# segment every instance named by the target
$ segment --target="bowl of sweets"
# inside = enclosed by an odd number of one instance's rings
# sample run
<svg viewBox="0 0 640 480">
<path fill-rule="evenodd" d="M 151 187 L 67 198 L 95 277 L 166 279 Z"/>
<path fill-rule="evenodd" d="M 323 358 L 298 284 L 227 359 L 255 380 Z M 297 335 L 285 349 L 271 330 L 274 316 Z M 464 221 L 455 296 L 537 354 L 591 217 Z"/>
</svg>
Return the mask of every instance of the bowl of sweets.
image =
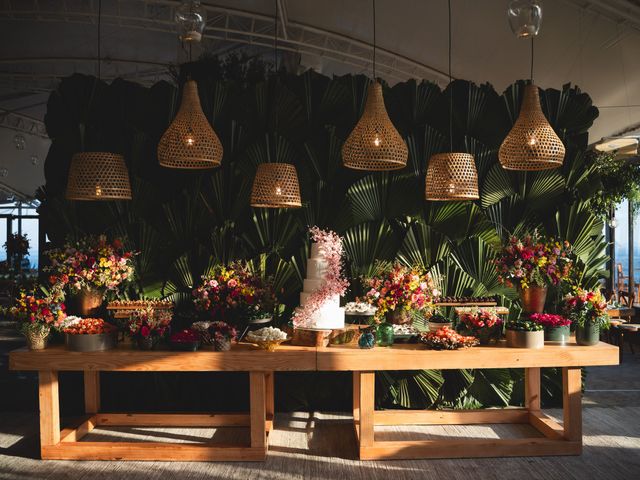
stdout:
<svg viewBox="0 0 640 480">
<path fill-rule="evenodd" d="M 420 339 L 428 348 L 436 350 L 453 350 L 472 347 L 478 345 L 479 343 L 478 339 L 472 336 L 463 336 L 446 326 L 434 332 L 432 331 L 422 333 Z"/>
<path fill-rule="evenodd" d="M 69 350 L 80 352 L 91 352 L 109 350 L 115 348 L 117 337 L 117 331 L 116 327 L 100 318 L 78 318 L 66 324 L 63 330 L 65 337 L 65 344 Z"/>
</svg>

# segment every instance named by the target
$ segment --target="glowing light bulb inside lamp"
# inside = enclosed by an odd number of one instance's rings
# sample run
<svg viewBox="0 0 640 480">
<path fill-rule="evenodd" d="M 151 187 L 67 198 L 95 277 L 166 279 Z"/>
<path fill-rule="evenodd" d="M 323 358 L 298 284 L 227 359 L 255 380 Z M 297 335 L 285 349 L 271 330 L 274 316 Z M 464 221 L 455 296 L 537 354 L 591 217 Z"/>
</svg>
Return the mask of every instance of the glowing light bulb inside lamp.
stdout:
<svg viewBox="0 0 640 480">
<path fill-rule="evenodd" d="M 275 194 L 279 196 L 283 195 L 282 194 L 282 189 L 279 185 L 275 187 Z"/>
<path fill-rule="evenodd" d="M 194 146 L 196 142 L 193 133 L 187 133 L 184 138 L 184 142 L 186 146 L 190 147 Z"/>
<path fill-rule="evenodd" d="M 456 187 L 454 183 L 449 183 L 447 187 L 447 193 L 452 194 L 456 192 Z"/>
<path fill-rule="evenodd" d="M 98 183 L 95 188 L 95 195 L 98 197 L 102 196 L 102 189 L 100 185 Z"/>
<path fill-rule="evenodd" d="M 527 142 L 530 147 L 536 146 L 537 140 L 535 136 L 536 135 L 531 135 L 528 140 Z"/>
<path fill-rule="evenodd" d="M 376 134 L 374 138 L 373 143 L 375 147 L 380 147 L 380 146 L 382 142 L 379 136 Z"/>
</svg>

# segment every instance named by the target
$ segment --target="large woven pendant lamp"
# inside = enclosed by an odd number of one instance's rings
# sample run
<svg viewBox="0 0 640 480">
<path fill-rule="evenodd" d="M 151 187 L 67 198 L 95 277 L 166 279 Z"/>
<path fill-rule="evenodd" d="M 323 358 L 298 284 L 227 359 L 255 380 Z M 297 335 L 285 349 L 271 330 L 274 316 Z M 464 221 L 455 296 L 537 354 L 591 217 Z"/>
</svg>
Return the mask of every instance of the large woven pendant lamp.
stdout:
<svg viewBox="0 0 640 480">
<path fill-rule="evenodd" d="M 534 39 L 538 32 L 539 26 L 538 22 L 538 29 L 532 29 L 529 35 L 531 39 L 531 58 L 530 83 L 525 86 L 523 98 L 519 114 L 512 128 L 501 145 L 499 151 L 499 160 L 503 168 L 511 170 L 528 171 L 534 171 L 558 168 L 562 165 L 565 154 L 565 146 L 547 120 L 541 108 L 538 89 L 533 82 L 534 50 Z M 541 10 L 538 18 L 541 19 Z M 513 31 L 517 34 L 517 29 Z"/>
<path fill-rule="evenodd" d="M 286 163 L 274 163 L 270 162 L 258 165 L 252 188 L 250 206 L 258 208 L 298 208 L 302 206 L 297 172 L 294 165 Z M 277 75 L 277 46 L 278 24 L 278 0 L 275 0 L 274 47 L 274 57 L 275 71 Z M 278 119 L 277 106 L 273 101 L 275 110 L 275 130 L 277 130 Z M 273 76 L 274 80 L 277 88 L 277 76 Z"/>
<path fill-rule="evenodd" d="M 478 179 L 474 156 L 468 153 L 452 152 L 435 154 L 429 160 L 425 184 L 425 200 L 438 201 L 474 200 L 479 198 L 478 187 Z M 451 67 L 452 47 L 452 29 L 451 0 L 448 0 L 449 44 L 448 50 L 449 80 L 450 97 L 449 126 L 450 148 L 453 152 L 453 96 L 454 88 L 452 82 Z"/>
<path fill-rule="evenodd" d="M 361 117 L 343 145 L 342 150 L 343 163 L 345 167 L 356 170 L 383 171 L 402 169 L 406 166 L 408 158 L 408 149 L 404 140 L 392 123 L 385 108 L 382 86 L 376 79 L 376 11 L 375 0 L 372 0 L 373 4 L 373 83 L 369 85 L 364 111 Z"/>
<path fill-rule="evenodd" d="M 66 198 L 70 200 L 92 201 L 109 200 L 132 200 L 132 195 L 128 171 L 123 156 L 115 153 L 99 151 L 83 152 L 73 154 L 69 171 L 66 192 Z M 97 84 L 100 80 L 101 54 L 101 0 L 98 0 L 98 18 L 97 27 L 98 31 L 97 54 Z M 84 130 L 80 136 L 84 137 Z"/>
</svg>

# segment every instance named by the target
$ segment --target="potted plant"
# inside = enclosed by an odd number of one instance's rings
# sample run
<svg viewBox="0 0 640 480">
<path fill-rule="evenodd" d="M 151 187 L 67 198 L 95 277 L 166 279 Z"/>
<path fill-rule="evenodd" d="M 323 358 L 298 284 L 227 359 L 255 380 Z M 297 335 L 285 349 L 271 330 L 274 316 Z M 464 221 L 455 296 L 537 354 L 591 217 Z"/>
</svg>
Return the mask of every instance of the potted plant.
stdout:
<svg viewBox="0 0 640 480">
<path fill-rule="evenodd" d="M 565 313 L 575 327 L 576 335 L 576 342 L 580 345 L 590 346 L 599 343 L 600 331 L 609 328 L 610 325 L 606 302 L 599 291 L 588 291 L 577 287 L 573 293 L 566 296 L 563 301 L 563 308 Z"/>
<path fill-rule="evenodd" d="M 433 332 L 437 331 L 443 327 L 447 327 L 451 329 L 454 323 L 446 317 L 438 310 L 435 308 L 432 314 L 428 320 L 429 331 Z"/>
<path fill-rule="evenodd" d="M 543 326 L 544 330 L 544 341 L 561 342 L 563 345 L 569 341 L 571 320 L 561 315 L 541 313 L 536 313 L 529 316 L 530 320 Z"/>
<path fill-rule="evenodd" d="M 105 235 L 97 236 L 88 236 L 74 242 L 67 242 L 62 249 L 53 249 L 46 252 L 51 264 L 44 269 L 50 273 L 49 280 L 52 284 L 66 289 L 74 296 L 75 304 L 75 313 L 81 316 L 89 316 L 97 313 L 97 309 L 101 306 L 106 291 L 116 291 L 123 283 L 130 282 L 134 277 L 133 252 L 125 251 L 122 243 L 118 238 L 109 243 Z"/>
<path fill-rule="evenodd" d="M 209 326 L 208 330 L 215 351 L 226 351 L 230 350 L 232 341 L 234 341 L 237 337 L 237 332 L 235 328 L 224 322 L 220 321 L 213 321 Z"/>
<path fill-rule="evenodd" d="M 16 320 L 19 332 L 24 335 L 27 341 L 27 345 L 30 350 L 40 350 L 46 348 L 52 328 L 60 328 L 66 316 L 62 292 L 58 289 L 48 291 L 42 287 L 29 292 L 21 291 L 14 305 L 9 311 L 10 316 Z"/>
<path fill-rule="evenodd" d="M 502 329 L 502 321 L 496 313 L 488 309 L 480 309 L 472 311 L 463 311 L 459 312 L 459 329 L 467 335 L 475 336 L 483 346 L 496 341 L 501 337 Z"/>
<path fill-rule="evenodd" d="M 143 350 L 153 350 L 170 332 L 170 324 L 172 317 L 170 311 L 162 310 L 155 310 L 151 307 L 145 307 L 145 308 L 134 311 L 130 317 L 128 323 L 128 332 L 136 342 L 138 347 Z"/>
<path fill-rule="evenodd" d="M 544 327 L 540 324 L 534 321 L 527 319 L 520 319 L 507 322 L 506 327 L 506 336 L 507 346 L 514 348 L 525 348 L 536 349 L 544 347 Z"/>
<path fill-rule="evenodd" d="M 397 264 L 390 269 L 383 270 L 381 274 L 366 280 L 369 289 L 366 295 L 368 301 L 377 308 L 376 317 L 379 321 L 383 316 L 387 323 L 402 324 L 411 322 L 414 314 L 426 312 L 432 309 L 434 300 L 439 296 L 440 292 L 435 288 L 433 280 L 429 273 L 416 267 L 411 269 Z"/>
<path fill-rule="evenodd" d="M 558 285 L 569 276 L 573 263 L 570 242 L 552 239 L 544 240 L 535 231 L 533 235 L 526 235 L 521 239 L 517 237 L 511 237 L 508 243 L 503 249 L 501 254 L 495 261 L 500 281 L 508 286 L 515 286 L 520 294 L 524 313 L 541 313 L 544 309 L 548 289 L 548 285 Z"/>
</svg>

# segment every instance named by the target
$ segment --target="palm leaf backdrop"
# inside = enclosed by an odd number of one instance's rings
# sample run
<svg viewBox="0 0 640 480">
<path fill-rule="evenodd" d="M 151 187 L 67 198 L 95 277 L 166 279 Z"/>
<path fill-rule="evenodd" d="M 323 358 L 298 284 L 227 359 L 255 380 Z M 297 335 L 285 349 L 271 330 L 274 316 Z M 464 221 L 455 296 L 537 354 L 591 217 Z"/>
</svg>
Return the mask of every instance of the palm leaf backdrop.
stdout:
<svg viewBox="0 0 640 480">
<path fill-rule="evenodd" d="M 501 303 L 518 311 L 515 292 L 500 285 L 492 262 L 505 238 L 537 227 L 573 243 L 582 265 L 581 282 L 593 287 L 602 275 L 606 258 L 602 223 L 587 207 L 588 201 L 603 188 L 590 156 L 586 155 L 587 131 L 598 114 L 588 95 L 571 86 L 541 91 L 541 104 L 549 120 L 568 148 L 562 169 L 529 173 L 504 171 L 497 161 L 497 149 L 518 115 L 524 83 L 515 83 L 501 95 L 489 86 L 456 80 L 443 90 L 430 82 L 410 80 L 385 89 L 385 101 L 392 120 L 408 144 L 409 158 L 407 169 L 385 173 L 358 172 L 342 168 L 340 149 L 364 108 L 367 80 L 363 75 L 332 78 L 310 71 L 298 76 L 280 72 L 268 76 L 263 65 L 238 58 L 221 62 L 211 59 L 184 65 L 179 78 L 189 75 L 198 82 L 204 112 L 220 137 L 225 149 L 222 168 L 201 172 L 169 171 L 158 166 L 155 147 L 179 105 L 180 91 L 164 81 L 148 89 L 120 79 L 109 85 L 79 74 L 64 79 L 49 101 L 46 123 L 52 143 L 45 165 L 46 185 L 39 191 L 41 223 L 52 243 L 59 246 L 67 236 L 102 232 L 126 237 L 130 246 L 141 253 L 137 256 L 138 282 L 131 295 L 164 295 L 176 299 L 187 310 L 192 286 L 215 265 L 243 258 L 262 274 L 274 277 L 278 293 L 289 311 L 297 304 L 308 253 L 307 226 L 314 225 L 334 229 L 344 237 L 347 274 L 353 279 L 349 297 L 363 294 L 359 278 L 373 274 L 381 267 L 377 261 L 418 265 L 431 270 L 445 296 L 498 295 Z M 378 375 L 378 406 L 419 408 L 449 406 L 461 408 L 521 403 L 521 371 L 452 371 L 386 372 Z M 124 154 L 131 172 L 134 201 L 108 204 L 69 202 L 63 199 L 70 158 L 83 147 L 101 147 Z M 481 194 L 477 202 L 424 202 L 424 177 L 431 155 L 449 150 L 450 146 L 475 155 Z M 298 169 L 304 206 L 296 210 L 251 209 L 248 201 L 256 166 L 269 161 L 292 162 Z M 304 392 L 287 387 L 291 405 L 317 405 Z M 547 399 L 557 398 L 552 371 L 546 384 Z M 453 95 L 453 136 L 449 133 L 450 97 Z M 325 386 L 331 388 L 331 376 L 321 376 Z"/>
</svg>

